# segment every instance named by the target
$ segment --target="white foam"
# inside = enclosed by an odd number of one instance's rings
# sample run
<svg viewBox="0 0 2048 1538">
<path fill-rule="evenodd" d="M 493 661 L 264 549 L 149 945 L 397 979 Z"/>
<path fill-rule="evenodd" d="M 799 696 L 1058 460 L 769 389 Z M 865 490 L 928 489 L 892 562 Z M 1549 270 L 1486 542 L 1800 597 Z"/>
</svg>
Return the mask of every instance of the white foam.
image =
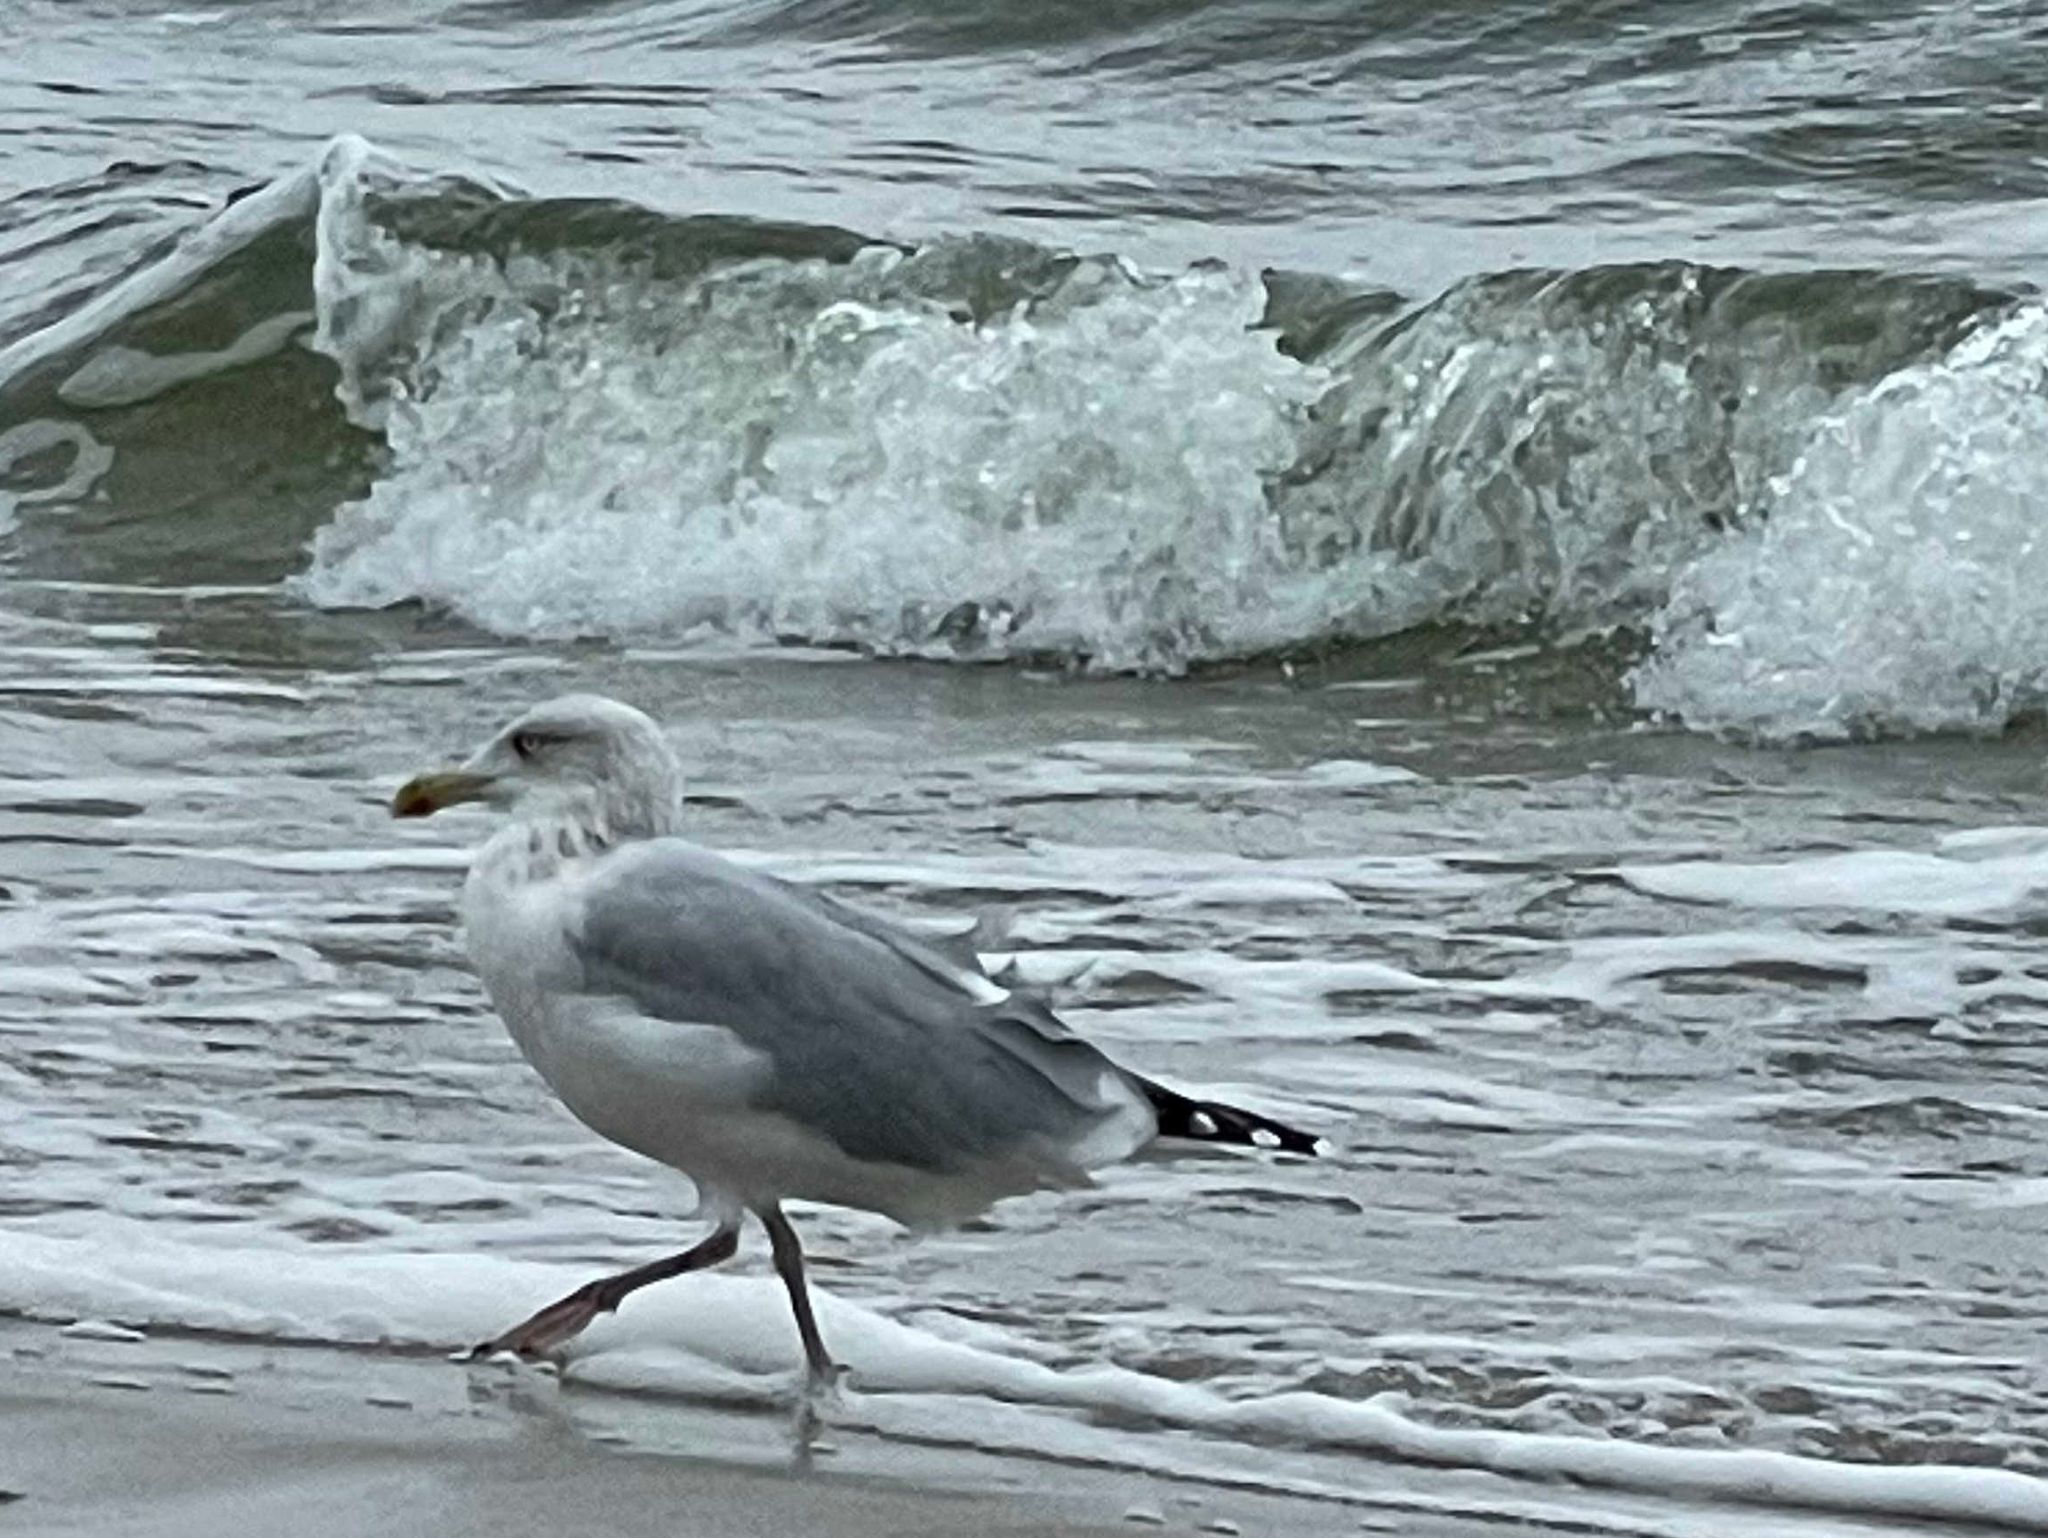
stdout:
<svg viewBox="0 0 2048 1538">
<path fill-rule="evenodd" d="M 66 1338 L 118 1343 L 138 1343 L 148 1339 L 143 1332 L 105 1320 L 97 1319 L 79 1319 L 63 1328 L 59 1333 Z"/>
<path fill-rule="evenodd" d="M 1318 628 L 1323 586 L 1278 539 L 1264 482 L 1294 459 L 1296 422 L 1326 383 L 1257 328 L 1266 298 L 1257 276 L 1204 269 L 1154 282 L 1111 262 L 1084 262 L 1053 298 L 969 325 L 920 293 L 899 253 L 877 247 L 850 264 L 760 259 L 670 284 L 591 257 L 493 257 L 412 247 L 375 225 L 365 187 L 384 173 L 364 146 L 344 143 L 323 158 L 315 275 L 319 348 L 336 360 L 351 417 L 386 432 L 392 464 L 369 495 L 320 532 L 300 590 L 317 604 L 348 607 L 424 598 L 506 635 L 636 634 L 855 642 L 889 651 L 951 651 L 939 622 L 962 604 L 976 604 L 975 649 L 1079 651 L 1111 664 L 1177 665 L 1195 654 L 1276 645 Z"/>
<path fill-rule="evenodd" d="M 1369 961 L 1251 960 L 1214 950 L 1143 951 L 1101 948 L 1063 947 L 1001 957 L 1024 983 L 1035 986 L 1066 985 L 1096 989 L 1136 974 L 1164 976 L 1247 1007 L 1269 1009 L 1277 1019 L 1261 1015 L 1258 1028 L 1262 1036 L 1284 1031 L 1289 1006 L 1308 1005 L 1339 992 L 1422 993 L 1440 991 L 1444 985 L 1392 965 Z M 1303 1028 L 1321 1030 L 1324 1022 L 1311 1018 Z"/>
<path fill-rule="evenodd" d="M 1489 885 L 1486 876 L 1456 869 L 1430 856 L 1310 856 L 1266 859 L 1204 851 L 1184 851 L 1121 845 L 1085 846 L 1039 840 L 1016 859 L 925 853 L 913 858 L 826 852 L 720 851 L 730 858 L 814 882 L 912 886 L 937 892 L 956 887 L 984 890 L 994 881 L 1020 890 L 1083 890 L 1102 895 L 1134 899 L 1179 897 L 1199 882 L 1278 881 L 1326 884 L 1346 891 L 1403 896 L 1450 896 L 1474 893 Z"/>
<path fill-rule="evenodd" d="M 1939 916 L 2008 916 L 2048 892 L 2048 848 L 2032 847 L 2010 854 L 1985 853 L 1977 859 L 1901 850 L 1864 850 L 1771 863 L 1688 861 L 1657 865 L 1624 865 L 1617 871 L 1623 881 L 1639 891 L 1666 898 L 1768 910 L 1830 909 Z"/>
<path fill-rule="evenodd" d="M 150 400 L 179 386 L 267 358 L 282 350 L 299 333 L 310 327 L 315 317 L 309 310 L 274 315 L 254 324 L 225 348 L 159 355 L 123 346 L 106 346 L 91 354 L 58 388 L 58 395 L 67 405 L 87 409 L 132 405 Z"/>
<path fill-rule="evenodd" d="M 1275 875 L 1227 877 L 1197 883 L 1178 895 L 1167 899 L 1159 905 L 1168 911 L 1176 908 L 1285 906 L 1290 907 L 1327 906 L 1353 906 L 1352 896 L 1332 882 L 1294 876 Z"/>
<path fill-rule="evenodd" d="M 1961 829 L 1942 834 L 1936 840 L 1937 847 L 1946 854 L 1957 858 L 1970 859 L 1982 858 L 2003 853 L 2012 855 L 2048 851 L 2048 828 L 2033 826 L 1995 826 L 1991 827 Z"/>
<path fill-rule="evenodd" d="M 110 669 L 98 675 L 70 674 L 61 677 L 9 679 L 8 688 L 12 693 L 37 695 L 256 700 L 293 704 L 307 704 L 308 695 L 288 685 L 264 683 L 248 679 L 211 677 L 167 669 L 150 673 L 117 672 Z"/>
<path fill-rule="evenodd" d="M 624 245 L 560 250 L 412 242 L 378 221 L 385 207 L 431 207 L 446 184 L 345 135 L 309 166 L 240 198 L 77 312 L 0 352 L 0 389 L 63 369 L 62 399 L 84 408 L 134 403 L 286 346 L 305 313 L 267 316 L 224 348 L 154 356 L 114 339 L 121 324 L 162 306 L 266 233 L 311 222 L 313 343 L 339 368 L 341 406 L 392 450 L 375 488 L 320 532 L 297 592 L 336 608 L 423 600 L 515 636 L 612 635 L 718 652 L 791 640 L 933 656 L 1063 654 L 1101 666 L 1157 669 L 1438 621 L 1549 622 L 1573 634 L 1658 611 L 1658 655 L 1634 676 L 1640 703 L 1704 727 L 1772 737 L 1999 726 L 2041 699 L 2048 562 L 2030 521 L 2044 494 L 2043 306 L 2029 303 L 1934 363 L 1905 369 L 1812 428 L 1845 361 L 1765 305 L 1748 321 L 1717 301 L 1706 273 L 1683 266 L 1597 282 L 1519 274 L 1465 283 L 1377 328 L 1359 325 L 1311 366 L 1279 350 L 1256 274 L 1202 266 L 1167 278 L 1094 258 L 1008 311 L 967 317 L 961 297 L 997 261 L 969 242 L 871 249 L 844 263 L 763 259 L 661 278 Z M 1307 776 L 1342 792 L 1385 784 L 1390 771 L 1333 763 Z M 105 465 L 80 441 L 67 497 L 89 493 Z M 1488 666 L 1533 654 L 1523 645 L 1465 655 Z M 1856 347 L 1851 366 L 1892 353 L 1896 340 Z M 1800 462 L 1764 484 L 1802 440 Z"/>
<path fill-rule="evenodd" d="M 1968 337 L 1940 361 L 1903 369 L 1821 421 L 1800 456 L 1749 518 L 1747 529 L 1682 573 L 1654 625 L 1657 653 L 1632 676 L 1637 702 L 1696 726 L 1772 739 L 1947 730 L 1993 732 L 2042 699 L 2048 667 L 2048 541 L 2039 537 L 2041 510 L 2048 502 L 2048 387 L 2048 306 L 2033 301 Z"/>
<path fill-rule="evenodd" d="M 1068 653 L 1101 665 L 1170 669 L 1336 634 L 1378 635 L 1451 613 L 1517 621 L 1542 608 L 1604 623 L 1662 595 L 1669 569 L 1712 538 L 1700 509 L 1668 506 L 1668 465 L 1757 453 L 1798 414 L 1750 410 L 1734 430 L 1688 372 L 1663 357 L 1698 347 L 1684 321 L 1697 273 L 1660 295 L 1671 329 L 1609 327 L 1600 302 L 1539 308 L 1480 284 L 1351 349 L 1343 378 L 1283 355 L 1260 324 L 1268 296 L 1256 275 L 1210 267 L 1156 279 L 1109 260 L 1082 260 L 1055 292 L 969 324 L 913 275 L 952 260 L 944 245 L 909 256 L 876 247 L 846 264 L 759 259 L 667 284 L 594 254 L 506 258 L 409 246 L 375 224 L 361 186 L 376 171 L 361 147 L 339 147 L 323 161 L 316 278 L 320 347 L 336 360 L 350 416 L 387 434 L 393 465 L 369 495 L 319 534 L 301 592 L 340 608 L 425 599 L 506 635 L 658 635 L 708 645 L 792 637 L 930 655 Z M 1757 338 L 1759 390 L 1798 392 L 1812 361 Z M 1589 412 L 1604 423 L 1600 454 L 1558 458 L 1548 441 L 1582 439 Z M 1361 789 L 1393 778 L 1360 765 L 1325 771 L 1334 786 Z M 1482 485 L 1453 470 L 1466 461 L 1490 467 Z M 1322 468 L 1302 486 L 1283 475 L 1306 462 Z"/>
<path fill-rule="evenodd" d="M 1242 751 L 1220 744 L 1188 745 L 1184 744 L 1081 740 L 1061 743 L 1048 748 L 1049 754 L 1074 758 L 1108 770 L 1137 771 L 1170 771 L 1194 769 L 1202 766 L 1201 752 Z"/>
<path fill-rule="evenodd" d="M 1158 902 L 1166 906 L 1211 902 L 1333 903 L 1360 893 L 1400 896 L 1456 896 L 1482 890 L 1488 879 L 1427 856 L 1317 856 L 1265 859 L 1230 854 L 1119 846 L 1076 846 L 1041 840 L 1017 857 L 924 853 L 911 857 L 830 850 L 766 850 L 721 846 L 720 857 L 804 883 L 861 887 L 904 887 L 937 894 L 958 889 L 984 892 L 996 884 L 1023 894 L 1084 890 L 1108 898 Z M 223 860 L 260 869 L 316 873 L 413 869 L 462 870 L 471 858 L 474 830 L 461 834 L 462 812 L 398 830 L 409 841 L 404 848 L 271 850 L 229 845 L 198 850 L 141 845 L 151 853 Z"/>
<path fill-rule="evenodd" d="M 60 477 L 41 485 L 0 488 L 0 533 L 13 526 L 20 506 L 76 502 L 90 495 L 113 463 L 114 454 L 80 424 L 40 418 L 16 424 L 0 434 L 0 477 L 6 477 L 18 464 L 61 449 L 70 451 Z"/>
<path fill-rule="evenodd" d="M 1580 940 L 1569 943 L 1567 961 L 1502 982 L 1467 987 L 1505 997 L 1570 998 L 1614 1007 L 1626 1002 L 1629 983 L 1685 972 L 1712 972 L 1762 964 L 1801 967 L 1844 974 L 1846 981 L 1862 977 L 1872 987 L 1894 970 L 1909 969 L 1922 960 L 1921 948 L 1880 939 L 1806 935 L 1794 931 L 1762 929 L 1667 936 L 1614 936 Z"/>
<path fill-rule="evenodd" d="M 1415 782 L 1421 777 L 1408 769 L 1356 759 L 1333 759 L 1308 764 L 1301 772 L 1303 778 L 1315 783 L 1337 789 L 1348 790 L 1371 789 L 1393 784 Z"/>
<path fill-rule="evenodd" d="M 358 141 L 340 141 L 322 158 L 316 248 L 317 345 L 336 361 L 348 414 L 387 435 L 393 462 L 371 493 L 319 534 L 300 593 L 339 608 L 423 599 L 511 636 L 643 636 L 713 648 L 788 638 L 939 656 L 1062 653 L 1102 666 L 1168 669 L 1340 635 L 1377 636 L 1447 616 L 1518 623 L 1539 612 L 1602 626 L 1663 598 L 1670 571 L 1710 544 L 1729 480 L 1755 477 L 1819 399 L 1821 360 L 1768 321 L 1738 339 L 1700 334 L 1701 271 L 1649 275 L 1622 325 L 1610 291 L 1523 282 L 1465 284 L 1383 329 L 1359 328 L 1322 367 L 1284 355 L 1261 323 L 1269 296 L 1256 274 L 1207 265 L 1165 278 L 1094 258 L 1010 311 L 968 318 L 952 295 L 983 257 L 946 241 L 908 255 L 878 246 L 845 263 L 762 259 L 663 280 L 604 250 L 512 256 L 410 244 L 379 225 L 364 187 L 404 177 Z M 1731 414 L 1696 362 L 1705 347 L 1739 348 L 1747 409 Z M 1381 783 L 1366 769 L 1332 769 L 1343 789 Z"/>
<path fill-rule="evenodd" d="M 228 845 L 183 847 L 177 846 L 135 845 L 132 852 L 194 860 L 211 860 L 259 870 L 299 874 L 353 874 L 399 871 L 465 871 L 474 855 L 470 847 L 424 844 L 363 849 L 269 849 Z"/>
<path fill-rule="evenodd" d="M 180 238 L 174 249 L 52 324 L 33 332 L 0 351 L 0 392 L 5 392 L 31 371 L 84 350 L 122 322 L 178 295 L 221 262 L 279 227 L 309 219 L 318 207 L 319 183 L 315 169 L 308 168 L 268 184 L 233 203 Z"/>
<path fill-rule="evenodd" d="M 819 1300 L 822 1325 L 853 1373 L 847 1415 L 887 1431 L 900 1395 L 913 1423 L 927 1427 L 918 1402 L 935 1395 L 987 1398 L 1278 1446 L 1335 1448 L 1406 1461 L 1692 1497 L 2048 1531 L 2048 1481 L 1997 1469 L 1839 1464 L 1777 1452 L 1703 1450 L 1584 1437 L 1432 1426 L 1406 1417 L 1395 1395 L 1356 1403 L 1303 1391 L 1232 1400 L 1198 1384 L 1170 1381 L 1112 1366 L 1067 1372 L 980 1346 L 947 1341 L 825 1294 Z M 306 1341 L 458 1348 L 588 1278 L 580 1272 L 471 1254 L 347 1254 L 168 1246 L 133 1230 L 60 1238 L 15 1227 L 0 1252 L 0 1307 L 39 1318 L 95 1317 Z M 778 1392 L 799 1361 L 785 1303 L 772 1277 L 709 1275 L 678 1280 L 637 1297 L 629 1309 L 593 1325 L 571 1359 L 568 1376 L 611 1386 L 759 1400 Z M 1114 1463 L 1130 1434 L 1099 1428 L 1086 1433 L 1094 1458 Z M 975 1435 L 955 1411 L 956 1435 Z"/>
</svg>

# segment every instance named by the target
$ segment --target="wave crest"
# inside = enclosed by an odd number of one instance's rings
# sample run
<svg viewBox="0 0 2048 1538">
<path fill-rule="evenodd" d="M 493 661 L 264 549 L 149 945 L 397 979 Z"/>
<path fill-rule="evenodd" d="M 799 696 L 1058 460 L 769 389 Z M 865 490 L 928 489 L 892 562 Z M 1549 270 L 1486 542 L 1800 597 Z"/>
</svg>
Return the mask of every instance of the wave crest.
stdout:
<svg viewBox="0 0 2048 1538">
<path fill-rule="evenodd" d="M 304 171 L 255 190 L 80 309 L 0 351 L 0 419 L 100 445 L 91 495 L 180 509 L 182 568 L 273 577 L 310 532 L 296 593 L 328 608 L 424 601 L 504 635 L 834 642 L 885 654 L 1030 658 L 1155 671 L 1373 639 L 1421 627 L 1524 627 L 1551 643 L 1620 632 L 1591 662 L 1613 700 L 1644 636 L 1656 651 L 1629 679 L 1639 704 L 1694 725 L 1767 737 L 1994 727 L 2038 698 L 2029 503 L 2039 500 L 2031 316 L 1973 331 L 2015 301 L 1965 283 L 1857 273 L 1756 274 L 1680 263 L 1482 276 L 1420 303 L 1325 276 L 1196 269 L 1165 275 L 974 233 L 909 250 L 841 231 L 556 199 L 415 171 L 345 138 Z M 70 490 L 13 498 L 20 549 L 63 549 L 120 576 L 128 545 L 59 525 Z"/>
<path fill-rule="evenodd" d="M 385 432 L 391 460 L 372 492 L 320 531 L 300 592 L 330 607 L 428 600 L 499 633 L 548 637 L 645 633 L 850 644 L 883 654 L 1058 657 L 1102 667 L 1176 671 L 1196 662 L 1382 636 L 1425 623 L 1542 624 L 1566 633 L 1633 622 L 1666 599 L 1668 581 L 1735 525 L 1811 418 L 1840 392 L 1942 342 L 1980 297 L 1956 285 L 1768 278 L 1683 264 L 1478 279 L 1417 308 L 1341 285 L 1284 285 L 1210 266 L 1167 277 L 984 237 L 940 241 L 913 252 L 861 243 L 678 260 L 641 216 L 572 217 L 469 190 L 409 196 L 363 151 L 328 156 L 316 271 L 321 347 L 337 362 L 350 415 Z"/>
<path fill-rule="evenodd" d="M 1053 651 L 1116 667 L 1175 666 L 1198 654 L 1283 644 L 1306 620 L 1266 505 L 1265 480 L 1292 461 L 1296 421 L 1322 389 L 1321 371 L 1285 356 L 1256 324 L 1265 299 L 1257 281 L 1212 269 L 1155 282 L 1107 259 L 1076 263 L 986 320 L 933 291 L 977 249 L 946 242 L 912 255 L 872 246 L 847 263 L 760 257 L 678 282 L 605 259 L 559 254 L 494 259 L 407 246 L 359 221 L 356 246 L 331 258 L 320 342 L 340 363 L 351 413 L 384 429 L 391 463 L 372 491 L 319 532 L 300 591 L 317 603 L 351 607 L 425 598 L 500 633 L 559 636 L 649 631 L 854 643 L 880 651 Z"/>
</svg>

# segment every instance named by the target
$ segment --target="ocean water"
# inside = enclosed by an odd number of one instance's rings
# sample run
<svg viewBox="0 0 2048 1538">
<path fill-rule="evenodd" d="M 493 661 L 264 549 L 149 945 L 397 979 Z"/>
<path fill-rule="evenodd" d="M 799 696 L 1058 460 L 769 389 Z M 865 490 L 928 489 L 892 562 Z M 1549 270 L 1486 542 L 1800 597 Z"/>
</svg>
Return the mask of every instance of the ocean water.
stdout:
<svg viewBox="0 0 2048 1538">
<path fill-rule="evenodd" d="M 545 692 L 603 688 L 672 724 L 704 842 L 919 922 L 984 921 L 991 953 L 1134 1066 L 1323 1131 L 1330 1156 L 1151 1159 L 933 1239 L 843 1212 L 803 1214 L 860 1427 L 1305 1491 L 1402 1514 L 1628 1533 L 1865 1532 L 1899 1517 L 2048 1529 L 2048 1154 L 2048 795 L 2039 730 L 2048 644 L 2048 315 L 2034 287 L 2048 251 L 2048 25 L 2024 5 L 935 5 L 916 0 L 198 7 L 25 2 L 0 23 L 0 1311 L 376 1349 L 463 1345 L 587 1273 L 677 1247 L 691 1231 L 683 1182 L 595 1141 L 554 1106 L 481 1004 L 452 923 L 471 817 L 394 827 L 389 791 Z M 795 1366 L 762 1256 L 635 1301 L 569 1361 L 565 1398 L 628 1388 L 758 1410 Z"/>
</svg>

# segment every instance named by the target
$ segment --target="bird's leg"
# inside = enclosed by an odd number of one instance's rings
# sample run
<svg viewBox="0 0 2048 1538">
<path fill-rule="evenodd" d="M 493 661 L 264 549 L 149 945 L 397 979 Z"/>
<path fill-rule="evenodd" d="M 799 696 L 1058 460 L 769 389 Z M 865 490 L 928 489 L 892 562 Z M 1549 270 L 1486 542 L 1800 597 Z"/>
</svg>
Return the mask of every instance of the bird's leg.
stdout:
<svg viewBox="0 0 2048 1538">
<path fill-rule="evenodd" d="M 840 1370 L 827 1352 L 814 1315 L 806 1281 L 801 1247 L 796 1232 L 777 1204 L 755 1209 L 768 1233 L 775 1268 L 787 1290 L 805 1353 L 807 1399 L 834 1387 Z"/>
<path fill-rule="evenodd" d="M 467 1356 L 473 1360 L 509 1351 L 522 1356 L 543 1356 L 578 1335 L 602 1313 L 614 1311 L 626 1297 L 644 1286 L 692 1271 L 709 1268 L 730 1259 L 738 1249 L 738 1224 L 722 1225 L 692 1248 L 629 1270 L 595 1280 L 543 1308 L 512 1329 L 474 1348 Z"/>
</svg>

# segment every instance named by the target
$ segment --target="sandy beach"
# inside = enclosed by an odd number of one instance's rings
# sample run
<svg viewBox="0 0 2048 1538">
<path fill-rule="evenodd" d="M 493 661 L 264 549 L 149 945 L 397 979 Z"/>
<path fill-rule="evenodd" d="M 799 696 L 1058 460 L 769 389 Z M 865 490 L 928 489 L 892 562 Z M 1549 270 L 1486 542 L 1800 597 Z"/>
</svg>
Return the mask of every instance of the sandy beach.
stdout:
<svg viewBox="0 0 2048 1538">
<path fill-rule="evenodd" d="M 287 1534 L 294 1538 L 501 1538 L 592 1533 L 624 1538 L 828 1531 L 846 1538 L 915 1534 L 1029 1535 L 1161 1532 L 1357 1533 L 1361 1515 L 1348 1505 L 1221 1490 L 1121 1473 L 835 1435 L 807 1470 L 793 1458 L 782 1418 L 557 1387 L 543 1374 L 467 1369 L 438 1358 L 183 1339 L 113 1340 L 18 1321 L 0 1329 L 12 1366 L 0 1395 L 0 1487 L 15 1497 L 0 1507 L 0 1532 L 146 1538 Z M 1402 1531 L 1454 1532 L 1435 1521 Z"/>
</svg>

